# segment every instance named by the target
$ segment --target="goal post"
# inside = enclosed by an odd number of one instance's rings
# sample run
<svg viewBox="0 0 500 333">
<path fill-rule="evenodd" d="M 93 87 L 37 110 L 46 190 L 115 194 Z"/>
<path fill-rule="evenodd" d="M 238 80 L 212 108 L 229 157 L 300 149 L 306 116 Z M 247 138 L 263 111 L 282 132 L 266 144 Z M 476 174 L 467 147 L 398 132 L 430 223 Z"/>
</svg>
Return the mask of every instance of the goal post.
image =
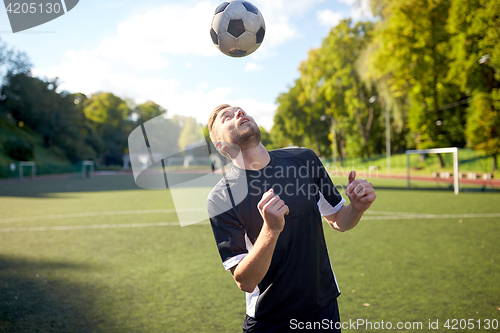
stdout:
<svg viewBox="0 0 500 333">
<path fill-rule="evenodd" d="M 412 150 L 408 150 L 405 152 L 407 156 L 407 188 L 410 188 L 410 154 L 420 154 L 441 153 L 453 153 L 453 163 L 454 193 L 457 195 L 459 192 L 459 180 L 458 157 L 458 147 L 451 147 L 449 148 L 436 148 L 432 149 Z"/>
<path fill-rule="evenodd" d="M 89 178 L 90 176 L 94 171 L 94 165 L 95 165 L 94 161 L 89 160 L 86 160 L 82 161 L 82 178 Z"/>
<path fill-rule="evenodd" d="M 31 167 L 31 178 L 34 178 L 36 174 L 36 166 L 35 162 L 21 161 L 23 162 L 19 162 L 19 178 L 22 179 L 23 177 L 23 167 L 28 166 L 26 167 Z"/>
</svg>

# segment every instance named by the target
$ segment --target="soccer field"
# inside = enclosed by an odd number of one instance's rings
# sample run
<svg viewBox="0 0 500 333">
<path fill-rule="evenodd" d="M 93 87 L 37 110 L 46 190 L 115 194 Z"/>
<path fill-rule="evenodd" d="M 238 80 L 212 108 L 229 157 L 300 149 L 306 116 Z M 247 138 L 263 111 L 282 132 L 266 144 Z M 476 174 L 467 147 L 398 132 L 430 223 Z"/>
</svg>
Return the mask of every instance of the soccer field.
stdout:
<svg viewBox="0 0 500 333">
<path fill-rule="evenodd" d="M 240 332 L 245 313 L 245 294 L 237 288 L 230 274 L 223 269 L 210 226 L 204 222 L 182 228 L 176 224 L 177 216 L 168 190 L 139 190 L 130 175 L 114 176 L 96 176 L 86 180 L 66 178 L 0 182 L 0 332 Z M 442 332 L 447 319 L 451 329 L 456 318 L 458 331 L 496 331 L 485 328 L 489 319 L 491 327 L 500 319 L 500 193 L 465 192 L 455 196 L 452 191 L 396 189 L 405 181 L 371 179 L 377 190 L 377 199 L 356 228 L 343 234 L 325 227 L 325 234 L 333 267 L 342 293 L 339 302 L 342 323 L 370 321 L 373 327 L 349 327 L 342 331 Z M 460 319 L 471 320 L 475 329 L 460 329 Z M 381 321 L 392 324 L 392 329 L 380 329 Z M 428 325 L 438 320 L 439 329 L 429 329 Z M 334 183 L 345 184 L 345 179 L 335 178 Z M 396 328 L 397 323 L 404 323 L 401 329 Z"/>
</svg>

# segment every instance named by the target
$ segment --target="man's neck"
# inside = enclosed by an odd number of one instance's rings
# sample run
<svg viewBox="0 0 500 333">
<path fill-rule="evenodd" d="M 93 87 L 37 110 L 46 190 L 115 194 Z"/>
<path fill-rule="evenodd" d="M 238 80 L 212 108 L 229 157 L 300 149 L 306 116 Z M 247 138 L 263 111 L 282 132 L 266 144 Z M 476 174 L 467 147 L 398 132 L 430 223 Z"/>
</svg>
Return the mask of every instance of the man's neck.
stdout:
<svg viewBox="0 0 500 333">
<path fill-rule="evenodd" d="M 234 165 L 240 169 L 251 170 L 259 170 L 265 167 L 270 161 L 270 157 L 269 153 L 265 147 L 260 142 L 257 146 L 241 151 L 237 158 L 233 160 Z"/>
</svg>

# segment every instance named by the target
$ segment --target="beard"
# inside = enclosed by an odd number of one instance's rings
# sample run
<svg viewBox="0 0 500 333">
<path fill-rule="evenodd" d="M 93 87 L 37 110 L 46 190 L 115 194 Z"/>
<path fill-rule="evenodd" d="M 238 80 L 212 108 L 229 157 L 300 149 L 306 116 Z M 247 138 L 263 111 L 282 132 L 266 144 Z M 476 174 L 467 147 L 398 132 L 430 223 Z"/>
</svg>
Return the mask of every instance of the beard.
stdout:
<svg viewBox="0 0 500 333">
<path fill-rule="evenodd" d="M 251 126 L 246 126 L 242 129 L 238 128 L 234 128 L 229 134 L 231 142 L 239 147 L 242 151 L 256 147 L 260 143 L 261 137 L 261 133 L 259 127 L 255 123 L 251 122 Z"/>
</svg>

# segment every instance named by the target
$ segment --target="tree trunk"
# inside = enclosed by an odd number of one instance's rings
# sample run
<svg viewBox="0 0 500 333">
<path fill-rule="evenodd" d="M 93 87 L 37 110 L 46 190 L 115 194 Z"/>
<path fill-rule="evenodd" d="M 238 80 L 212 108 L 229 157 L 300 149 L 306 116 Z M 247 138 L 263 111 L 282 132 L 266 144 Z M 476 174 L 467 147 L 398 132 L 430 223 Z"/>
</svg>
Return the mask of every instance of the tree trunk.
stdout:
<svg viewBox="0 0 500 333">
<path fill-rule="evenodd" d="M 443 154 L 438 153 L 437 155 L 439 164 L 439 166 L 441 169 L 446 166 L 445 165 L 442 155 Z"/>
<path fill-rule="evenodd" d="M 496 153 L 492 155 L 493 159 L 493 172 L 497 171 L 498 169 L 497 159 L 497 155 Z"/>
<path fill-rule="evenodd" d="M 343 165 L 342 158 L 343 153 L 342 152 L 341 139 L 342 139 L 340 135 L 336 135 L 336 140 L 335 140 L 337 151 L 337 160 L 339 164 L 342 168 Z"/>
</svg>

